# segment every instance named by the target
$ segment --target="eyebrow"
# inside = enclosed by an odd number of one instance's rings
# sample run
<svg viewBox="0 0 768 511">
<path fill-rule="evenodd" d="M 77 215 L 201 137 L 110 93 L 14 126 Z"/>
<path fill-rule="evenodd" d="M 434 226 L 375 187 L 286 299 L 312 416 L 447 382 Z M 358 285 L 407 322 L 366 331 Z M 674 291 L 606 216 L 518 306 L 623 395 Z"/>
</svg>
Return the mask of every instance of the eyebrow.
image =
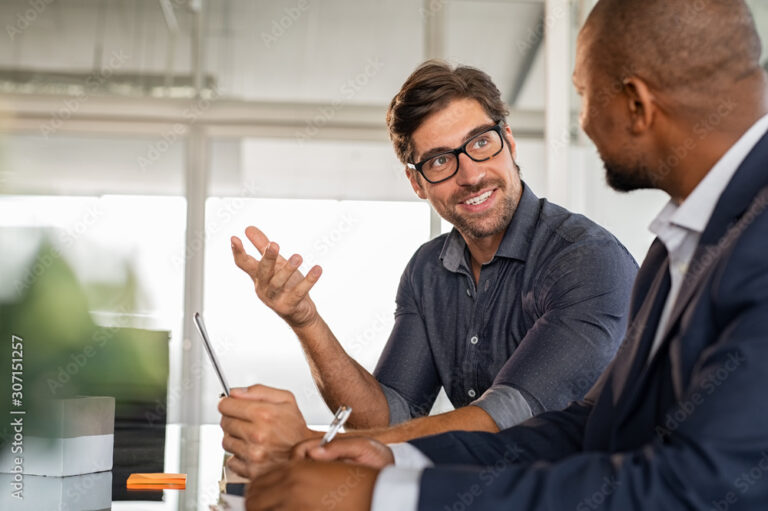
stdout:
<svg viewBox="0 0 768 511">
<path fill-rule="evenodd" d="M 452 151 L 456 148 L 453 147 L 440 146 L 432 148 L 426 151 L 415 161 L 418 162 L 425 160 L 437 155 Z M 463 139 L 462 145 L 477 135 L 494 127 L 498 123 L 492 123 L 475 127 L 466 134 Z"/>
</svg>

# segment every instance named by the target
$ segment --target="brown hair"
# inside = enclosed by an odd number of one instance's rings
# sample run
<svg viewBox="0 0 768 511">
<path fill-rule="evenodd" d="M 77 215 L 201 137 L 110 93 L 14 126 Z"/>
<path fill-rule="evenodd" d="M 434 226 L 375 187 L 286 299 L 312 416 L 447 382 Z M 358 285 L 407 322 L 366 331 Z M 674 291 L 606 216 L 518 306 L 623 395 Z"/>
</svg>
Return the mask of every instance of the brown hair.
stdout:
<svg viewBox="0 0 768 511">
<path fill-rule="evenodd" d="M 388 130 L 398 158 L 403 163 L 412 163 L 413 151 L 411 137 L 427 117 L 445 107 L 451 100 L 467 98 L 477 100 L 495 123 L 505 119 L 509 113 L 508 108 L 501 98 L 500 92 L 487 74 L 475 68 L 464 66 L 453 68 L 445 62 L 434 60 L 429 60 L 420 65 L 407 79 L 398 93 L 391 101 L 386 118 Z"/>
</svg>

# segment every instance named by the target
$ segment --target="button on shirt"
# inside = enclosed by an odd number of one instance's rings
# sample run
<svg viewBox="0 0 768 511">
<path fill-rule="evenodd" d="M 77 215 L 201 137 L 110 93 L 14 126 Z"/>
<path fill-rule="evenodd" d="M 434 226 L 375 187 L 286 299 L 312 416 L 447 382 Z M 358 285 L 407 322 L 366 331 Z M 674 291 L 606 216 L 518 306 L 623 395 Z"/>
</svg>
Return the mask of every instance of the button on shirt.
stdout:
<svg viewBox="0 0 768 511">
<path fill-rule="evenodd" d="M 520 201 L 494 258 L 482 266 L 477 286 L 472 272 L 469 252 L 462 236 L 454 230 L 423 245 L 407 265 L 398 288 L 394 328 L 374 373 L 387 397 L 392 424 L 428 414 L 442 386 L 455 408 L 473 404 L 484 409 L 502 430 L 545 410 L 564 408 L 570 401 L 582 398 L 612 358 L 624 333 L 631 287 L 637 268 L 633 258 L 609 232 L 583 217 L 536 197 L 525 184 Z"/>
</svg>

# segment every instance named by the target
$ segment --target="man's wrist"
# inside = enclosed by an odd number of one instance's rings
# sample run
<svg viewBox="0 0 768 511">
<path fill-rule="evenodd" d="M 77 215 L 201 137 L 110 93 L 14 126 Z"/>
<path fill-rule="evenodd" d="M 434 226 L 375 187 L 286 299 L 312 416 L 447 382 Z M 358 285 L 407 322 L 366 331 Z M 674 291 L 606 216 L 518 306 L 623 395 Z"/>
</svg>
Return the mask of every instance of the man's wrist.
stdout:
<svg viewBox="0 0 768 511">
<path fill-rule="evenodd" d="M 317 329 L 322 323 L 322 319 L 316 310 L 306 319 L 301 321 L 293 321 L 286 319 L 289 326 L 293 329 L 296 334 L 300 336 L 304 333 Z"/>
</svg>

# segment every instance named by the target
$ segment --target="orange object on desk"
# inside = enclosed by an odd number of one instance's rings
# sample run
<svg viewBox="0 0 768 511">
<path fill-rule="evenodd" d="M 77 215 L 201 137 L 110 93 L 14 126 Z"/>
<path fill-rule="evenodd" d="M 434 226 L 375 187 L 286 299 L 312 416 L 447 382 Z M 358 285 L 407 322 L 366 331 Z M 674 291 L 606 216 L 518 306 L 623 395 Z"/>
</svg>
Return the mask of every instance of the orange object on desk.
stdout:
<svg viewBox="0 0 768 511">
<path fill-rule="evenodd" d="M 171 489 L 185 489 L 187 474 L 157 473 L 136 473 L 129 476 L 126 483 L 128 489 L 154 490 Z"/>
</svg>

